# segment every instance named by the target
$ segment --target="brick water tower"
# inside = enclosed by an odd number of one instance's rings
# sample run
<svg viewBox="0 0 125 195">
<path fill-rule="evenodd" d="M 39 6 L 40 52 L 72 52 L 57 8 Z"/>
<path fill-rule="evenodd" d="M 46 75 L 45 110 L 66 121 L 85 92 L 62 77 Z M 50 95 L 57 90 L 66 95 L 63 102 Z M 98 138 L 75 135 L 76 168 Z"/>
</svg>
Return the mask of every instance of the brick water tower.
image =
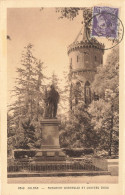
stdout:
<svg viewBox="0 0 125 195">
<path fill-rule="evenodd" d="M 71 84 L 70 91 L 70 109 L 72 110 L 74 106 L 78 104 L 79 102 L 84 101 L 86 105 L 90 104 L 93 98 L 99 97 L 95 94 L 91 92 L 91 85 L 94 79 L 95 73 L 96 75 L 97 67 L 103 63 L 104 45 L 98 42 L 96 38 L 92 38 L 88 40 L 86 36 L 86 29 L 84 25 L 75 40 L 68 48 L 68 53 L 70 64 L 70 77 L 71 81 L 70 86 Z"/>
</svg>

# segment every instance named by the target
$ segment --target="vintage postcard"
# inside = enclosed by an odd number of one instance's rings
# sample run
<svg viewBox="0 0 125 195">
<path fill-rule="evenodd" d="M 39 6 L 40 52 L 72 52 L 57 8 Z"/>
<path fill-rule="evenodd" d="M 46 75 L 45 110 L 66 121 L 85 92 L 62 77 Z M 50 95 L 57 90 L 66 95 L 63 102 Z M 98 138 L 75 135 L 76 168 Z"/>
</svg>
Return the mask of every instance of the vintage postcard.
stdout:
<svg viewBox="0 0 125 195">
<path fill-rule="evenodd" d="M 97 0 L 93 2 L 87 0 L 71 1 L 54 1 L 50 0 L 46 1 L 22 1 L 15 0 L 15 1 L 4 0 L 0 2 L 0 33 L 1 37 L 0 48 L 1 61 L 0 65 L 1 91 L 0 95 L 1 115 L 1 166 L 1 195 L 42 194 L 75 194 L 98 195 L 102 194 L 113 195 L 124 195 L 124 164 L 125 156 L 123 152 L 124 146 L 124 73 L 124 58 L 125 4 L 125 0 L 115 1 L 102 1 Z"/>
</svg>

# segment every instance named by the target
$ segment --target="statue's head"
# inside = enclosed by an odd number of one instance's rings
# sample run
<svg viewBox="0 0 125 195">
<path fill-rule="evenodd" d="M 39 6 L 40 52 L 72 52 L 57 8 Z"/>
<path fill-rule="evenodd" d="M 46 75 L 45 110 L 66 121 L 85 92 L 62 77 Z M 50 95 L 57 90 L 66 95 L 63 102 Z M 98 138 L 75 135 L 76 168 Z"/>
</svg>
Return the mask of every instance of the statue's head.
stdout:
<svg viewBox="0 0 125 195">
<path fill-rule="evenodd" d="M 51 85 L 50 87 L 51 89 L 55 89 L 54 85 Z"/>
</svg>

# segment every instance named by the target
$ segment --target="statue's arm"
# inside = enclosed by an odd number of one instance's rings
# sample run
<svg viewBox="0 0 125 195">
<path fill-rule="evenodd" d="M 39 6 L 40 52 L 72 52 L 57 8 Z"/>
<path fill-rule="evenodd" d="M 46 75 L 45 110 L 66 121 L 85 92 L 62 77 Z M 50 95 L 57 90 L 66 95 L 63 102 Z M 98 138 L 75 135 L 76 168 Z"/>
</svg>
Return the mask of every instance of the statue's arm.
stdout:
<svg viewBox="0 0 125 195">
<path fill-rule="evenodd" d="M 58 93 L 57 96 L 57 104 L 59 102 L 60 98 L 60 96 L 58 92 L 56 93 Z"/>
</svg>

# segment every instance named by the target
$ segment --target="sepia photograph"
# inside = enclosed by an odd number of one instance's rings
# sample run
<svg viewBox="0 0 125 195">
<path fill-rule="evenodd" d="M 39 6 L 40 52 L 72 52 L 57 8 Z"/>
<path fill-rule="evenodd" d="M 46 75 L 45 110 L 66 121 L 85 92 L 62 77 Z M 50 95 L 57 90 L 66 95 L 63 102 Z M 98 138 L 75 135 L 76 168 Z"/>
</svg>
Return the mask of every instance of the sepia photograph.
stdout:
<svg viewBox="0 0 125 195">
<path fill-rule="evenodd" d="M 90 177 L 92 183 L 104 182 L 114 183 L 118 182 L 119 140 L 119 42 L 121 41 L 123 33 L 123 27 L 118 17 L 118 8 L 102 7 L 94 7 L 86 8 L 73 7 L 69 8 L 7 8 L 7 48 L 8 60 L 7 64 L 8 76 L 8 101 L 7 124 L 7 154 L 8 158 L 7 167 L 8 183 L 27 182 L 46 182 L 70 182 L 90 182 Z M 41 177 L 48 177 L 43 179 Z"/>
<path fill-rule="evenodd" d="M 6 94 L 6 114 L 5 123 L 1 117 L 1 122 L 4 123 L 2 131 L 6 138 L 2 146 L 4 154 L 3 158 L 5 163 L 3 171 L 5 179 L 3 181 L 5 193 L 5 185 L 16 189 L 15 194 L 26 192 L 30 189 L 38 192 L 47 194 L 56 189 L 58 193 L 62 190 L 74 190 L 74 195 L 80 192 L 90 194 L 91 190 L 98 191 L 102 189 L 102 194 L 113 195 L 108 191 L 118 186 L 118 194 L 123 188 L 121 178 L 121 172 L 123 172 L 121 161 L 123 160 L 122 152 L 123 146 L 123 129 L 121 124 L 123 112 L 122 89 L 124 63 L 123 58 L 124 24 L 123 15 L 123 11 L 118 4 L 87 4 L 84 3 L 77 6 L 58 6 L 47 6 L 40 4 L 43 6 L 10 6 L 6 7 L 6 29 L 5 34 L 6 38 L 6 63 L 5 70 L 1 65 L 1 72 L 6 73 L 5 80 L 2 87 Z M 2 95 L 3 103 L 2 109 L 4 109 L 4 95 Z M 11 189 L 10 194 L 7 190 L 6 195 L 12 195 Z"/>
</svg>

